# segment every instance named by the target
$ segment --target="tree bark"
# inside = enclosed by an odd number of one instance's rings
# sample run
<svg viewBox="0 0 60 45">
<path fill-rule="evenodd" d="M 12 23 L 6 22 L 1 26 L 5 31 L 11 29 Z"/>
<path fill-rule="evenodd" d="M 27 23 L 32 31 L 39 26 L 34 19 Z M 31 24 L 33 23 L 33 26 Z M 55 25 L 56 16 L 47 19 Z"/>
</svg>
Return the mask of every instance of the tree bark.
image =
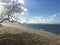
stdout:
<svg viewBox="0 0 60 45">
<path fill-rule="evenodd" d="M 15 22 L 14 21 L 10 21 L 9 18 L 3 18 L 5 19 L 1 19 L 0 23 L 1 23 L 6 20 L 10 22 L 11 23 Z"/>
</svg>

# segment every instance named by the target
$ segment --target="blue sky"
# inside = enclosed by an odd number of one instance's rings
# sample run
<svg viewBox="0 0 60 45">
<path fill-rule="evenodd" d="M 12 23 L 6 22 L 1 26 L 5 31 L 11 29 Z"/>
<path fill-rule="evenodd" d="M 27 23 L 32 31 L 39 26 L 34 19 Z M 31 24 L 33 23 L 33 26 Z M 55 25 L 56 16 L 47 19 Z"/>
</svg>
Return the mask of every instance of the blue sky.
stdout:
<svg viewBox="0 0 60 45">
<path fill-rule="evenodd" d="M 27 18 L 27 19 L 30 19 L 30 22 L 33 23 L 35 22 L 35 23 L 60 23 L 60 0 L 25 0 L 25 4 L 24 5 L 28 9 L 28 14 L 23 17 Z M 38 21 L 35 21 L 35 20 L 38 20 Z M 44 20 L 44 21 L 41 21 L 41 20 Z M 35 17 L 36 19 L 34 19 Z M 39 20 L 38 20 L 39 17 Z M 49 20 L 49 21 L 48 20 Z M 40 22 L 39 21 L 40 21 Z M 48 22 L 47 21 L 48 21 Z"/>
</svg>

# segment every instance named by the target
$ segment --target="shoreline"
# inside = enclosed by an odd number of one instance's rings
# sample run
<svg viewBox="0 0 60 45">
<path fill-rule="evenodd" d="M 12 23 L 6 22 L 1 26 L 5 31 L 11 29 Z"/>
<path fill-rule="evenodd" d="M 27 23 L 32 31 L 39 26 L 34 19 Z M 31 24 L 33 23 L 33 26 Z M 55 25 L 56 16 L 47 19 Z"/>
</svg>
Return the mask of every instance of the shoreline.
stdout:
<svg viewBox="0 0 60 45">
<path fill-rule="evenodd" d="M 58 36 L 60 37 L 60 35 L 55 34 L 50 32 L 44 31 L 35 30 L 26 28 L 25 27 L 21 27 L 14 25 L 7 23 L 9 24 L 6 23 L 5 25 L 4 23 L 2 27 L 0 27 L 0 30 L 3 29 L 1 30 L 5 29 L 3 30 L 12 32 L 12 30 L 17 33 L 19 33 L 15 31 L 18 31 L 30 33 L 35 33 L 39 35 L 40 34 L 42 34 L 44 36 L 45 35 L 49 35 L 47 36 L 51 35 Z"/>
<path fill-rule="evenodd" d="M 39 31 L 33 30 L 22 28 L 24 27 L 19 27 L 13 26 L 10 24 L 12 26 L 8 26 L 6 25 L 5 27 L 5 25 L 1 27 L 0 28 L 0 45 L 2 44 L 5 45 L 5 44 L 8 45 L 38 45 L 36 44 L 41 45 L 43 44 L 43 45 L 47 44 L 45 45 L 51 45 L 49 44 L 54 45 L 58 45 L 59 44 L 60 45 L 60 34 L 59 36 L 55 34 L 49 33 L 51 32 Z M 33 42 L 34 42 L 34 43 L 33 44 Z M 38 43 L 36 43 L 36 42 L 37 42 Z"/>
</svg>

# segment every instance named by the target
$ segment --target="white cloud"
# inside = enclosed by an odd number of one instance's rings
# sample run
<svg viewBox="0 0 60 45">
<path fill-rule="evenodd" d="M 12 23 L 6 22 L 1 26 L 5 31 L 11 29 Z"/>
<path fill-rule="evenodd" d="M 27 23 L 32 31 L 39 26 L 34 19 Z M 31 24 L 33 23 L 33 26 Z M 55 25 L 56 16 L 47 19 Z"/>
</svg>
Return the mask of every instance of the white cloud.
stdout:
<svg viewBox="0 0 60 45">
<path fill-rule="evenodd" d="M 28 10 L 27 12 L 27 8 L 21 7 L 21 9 L 25 10 L 21 12 L 21 15 L 27 14 Z"/>
<path fill-rule="evenodd" d="M 40 23 L 41 24 L 56 24 L 60 23 L 59 19 L 58 21 L 57 19 L 57 15 L 53 14 L 55 15 L 48 16 L 47 18 L 44 17 L 40 17 L 36 16 L 27 21 L 28 20 L 24 17 L 25 18 L 21 17 L 20 16 L 20 21 L 18 22 L 25 23 L 32 24 L 30 23 L 36 24 Z"/>
<path fill-rule="evenodd" d="M 52 18 L 56 17 L 55 13 L 54 15 L 48 17 Z"/>
<path fill-rule="evenodd" d="M 47 23 L 51 24 L 55 21 L 56 15 L 53 15 L 46 18 L 42 17 L 40 17 L 36 16 L 27 22 L 28 23 L 38 23 L 47 24 Z"/>
<path fill-rule="evenodd" d="M 24 0 L 18 0 L 18 3 L 20 3 L 24 4 Z"/>
<path fill-rule="evenodd" d="M 23 4 L 24 4 L 24 0 L 10 0 L 13 1 L 17 2 Z"/>
</svg>

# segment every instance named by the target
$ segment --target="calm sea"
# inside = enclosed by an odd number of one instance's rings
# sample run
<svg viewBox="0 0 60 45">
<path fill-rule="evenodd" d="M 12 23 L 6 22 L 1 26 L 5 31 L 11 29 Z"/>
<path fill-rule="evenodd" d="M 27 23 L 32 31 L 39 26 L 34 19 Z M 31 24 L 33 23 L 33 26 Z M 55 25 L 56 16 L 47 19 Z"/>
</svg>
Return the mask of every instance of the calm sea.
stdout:
<svg viewBox="0 0 60 45">
<path fill-rule="evenodd" d="M 60 24 L 19 24 L 17 25 L 30 29 L 40 30 L 38 31 L 42 30 L 40 31 L 46 31 L 57 34 L 60 34 Z"/>
</svg>

